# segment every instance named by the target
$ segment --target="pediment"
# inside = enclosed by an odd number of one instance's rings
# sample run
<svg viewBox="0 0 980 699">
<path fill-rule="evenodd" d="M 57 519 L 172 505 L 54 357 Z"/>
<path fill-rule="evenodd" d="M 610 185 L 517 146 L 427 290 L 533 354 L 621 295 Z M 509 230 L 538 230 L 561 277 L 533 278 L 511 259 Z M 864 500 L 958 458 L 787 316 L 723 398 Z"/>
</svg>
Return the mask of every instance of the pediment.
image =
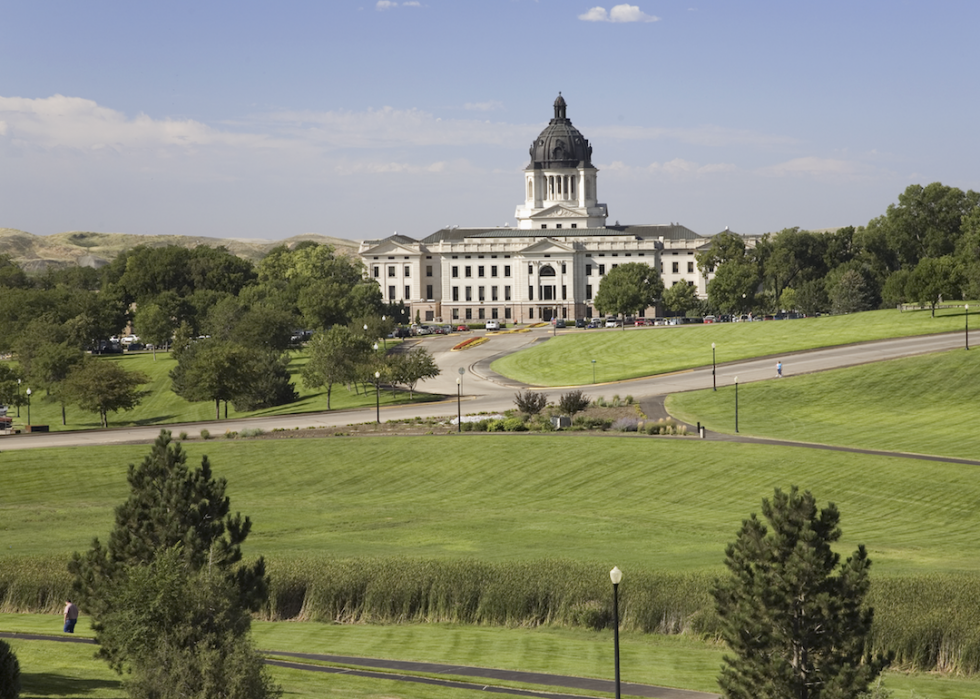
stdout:
<svg viewBox="0 0 980 699">
<path fill-rule="evenodd" d="M 530 245 L 521 250 L 520 254 L 525 256 L 558 253 L 574 253 L 574 248 L 570 245 L 565 244 L 546 237 L 536 241 Z"/>
<path fill-rule="evenodd" d="M 364 250 L 359 253 L 362 257 L 388 255 L 417 255 L 421 254 L 421 249 L 407 246 L 390 239 L 380 241 L 375 247 Z"/>
<path fill-rule="evenodd" d="M 587 218 L 588 215 L 585 209 L 580 209 L 558 204 L 531 215 L 531 219 L 573 218 Z"/>
</svg>

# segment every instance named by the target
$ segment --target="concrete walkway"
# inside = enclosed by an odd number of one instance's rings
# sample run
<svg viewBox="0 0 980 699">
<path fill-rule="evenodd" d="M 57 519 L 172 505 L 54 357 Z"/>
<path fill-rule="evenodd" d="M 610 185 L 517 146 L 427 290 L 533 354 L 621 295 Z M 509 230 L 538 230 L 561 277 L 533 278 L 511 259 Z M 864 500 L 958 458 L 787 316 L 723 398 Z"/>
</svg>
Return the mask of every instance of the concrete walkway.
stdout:
<svg viewBox="0 0 980 699">
<path fill-rule="evenodd" d="M 508 682 L 585 691 L 615 693 L 614 681 L 600 679 L 433 663 L 392 660 L 361 657 L 260 650 L 260 654 L 267 656 L 266 663 L 274 666 L 307 671 L 349 675 L 377 679 L 418 683 L 438 686 L 509 695 L 562 699 L 581 695 L 551 693 L 490 684 L 419 676 L 424 675 L 443 675 L 501 682 Z M 641 684 L 621 682 L 621 693 L 625 695 L 658 699 L 718 699 L 715 694 Z M 68 643 L 95 644 L 93 639 L 68 635 L 50 636 L 46 635 L 0 632 L 0 638 Z M 328 666 L 280 660 L 275 658 L 295 658 L 299 660 L 335 664 Z M 362 668 L 372 668 L 386 672 L 366 670 Z"/>
</svg>

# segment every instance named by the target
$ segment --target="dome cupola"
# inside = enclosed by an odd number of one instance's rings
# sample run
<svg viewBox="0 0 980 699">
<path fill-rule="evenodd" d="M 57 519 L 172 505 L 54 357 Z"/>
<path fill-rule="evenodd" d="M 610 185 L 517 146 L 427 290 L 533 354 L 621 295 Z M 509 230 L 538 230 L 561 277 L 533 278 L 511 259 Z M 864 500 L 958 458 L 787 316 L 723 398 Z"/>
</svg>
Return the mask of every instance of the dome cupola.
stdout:
<svg viewBox="0 0 980 699">
<path fill-rule="evenodd" d="M 530 147 L 531 162 L 527 169 L 542 169 L 591 167 L 591 157 L 592 149 L 588 141 L 572 124 L 566 115 L 566 103 L 560 92 L 554 103 L 554 116 Z"/>
</svg>

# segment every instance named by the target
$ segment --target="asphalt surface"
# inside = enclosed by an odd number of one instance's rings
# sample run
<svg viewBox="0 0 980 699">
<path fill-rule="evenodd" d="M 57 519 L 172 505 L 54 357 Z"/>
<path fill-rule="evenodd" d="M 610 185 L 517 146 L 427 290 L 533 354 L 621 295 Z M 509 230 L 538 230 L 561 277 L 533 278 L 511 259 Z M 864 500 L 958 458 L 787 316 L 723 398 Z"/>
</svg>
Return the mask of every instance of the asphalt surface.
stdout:
<svg viewBox="0 0 980 699">
<path fill-rule="evenodd" d="M 561 699 L 580 696 L 575 694 L 546 692 L 435 677 L 441 675 L 499 682 L 510 682 L 574 690 L 613 693 L 615 689 L 614 681 L 609 680 L 443 664 L 321 654 L 298 653 L 269 650 L 260 650 L 261 655 L 277 657 L 266 659 L 266 664 L 298 670 L 407 682 L 509 695 Z M 718 695 L 687 690 L 621 682 L 620 688 L 623 695 L 661 699 L 716 699 Z M 70 635 L 50 636 L 46 635 L 0 632 L 0 638 L 68 643 L 95 644 L 94 640 Z M 292 662 L 276 658 L 294 658 L 308 662 Z M 309 664 L 310 662 L 331 663 L 331 666 Z"/>
<path fill-rule="evenodd" d="M 442 370 L 439 377 L 419 383 L 418 391 L 448 396 L 444 401 L 381 407 L 381 421 L 456 416 L 457 377 L 461 380 L 460 389 L 463 413 L 500 412 L 513 408 L 514 393 L 528 386 L 495 373 L 489 366 L 497 358 L 550 339 L 553 331 L 545 327 L 525 333 L 492 334 L 489 342 L 461 352 L 450 351 L 462 335 L 432 336 L 411 340 L 426 347 Z M 162 427 L 175 432 L 207 429 L 216 434 L 255 427 L 265 431 L 312 427 L 339 427 L 376 420 L 374 406 L 360 409 L 265 417 L 233 418 L 227 420 L 72 432 L 38 433 L 0 436 L 0 451 L 39 448 L 153 442 Z M 953 349 L 963 346 L 963 333 L 956 333 L 892 339 L 717 364 L 717 386 L 731 385 L 737 376 L 740 384 L 776 379 L 775 361 L 782 361 L 785 377 Z M 598 391 L 606 387 L 615 392 L 631 395 L 640 402 L 674 393 L 702 389 L 712 386 L 712 365 L 676 373 L 615 382 L 602 382 L 601 357 L 597 367 L 598 384 L 585 386 L 587 390 Z M 630 328 L 626 332 L 684 332 L 679 328 Z M 529 387 L 535 390 L 550 391 L 562 390 L 557 388 Z M 616 329 L 587 332 L 624 332 Z M 563 332 L 583 332 L 575 329 Z"/>
</svg>

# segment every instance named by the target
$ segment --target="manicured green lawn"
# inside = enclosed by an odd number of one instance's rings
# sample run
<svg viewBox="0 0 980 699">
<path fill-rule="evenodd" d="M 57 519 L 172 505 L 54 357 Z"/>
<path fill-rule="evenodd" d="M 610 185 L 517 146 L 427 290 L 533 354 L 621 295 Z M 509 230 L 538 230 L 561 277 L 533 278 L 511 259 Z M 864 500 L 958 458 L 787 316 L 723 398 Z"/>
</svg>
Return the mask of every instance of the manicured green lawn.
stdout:
<svg viewBox="0 0 980 699">
<path fill-rule="evenodd" d="M 980 352 L 960 349 L 937 354 L 901 359 L 855 367 L 739 386 L 739 429 L 741 434 L 887 450 L 951 456 L 980 460 Z M 672 415 L 690 422 L 698 421 L 719 432 L 734 432 L 734 388 L 726 385 L 716 392 L 709 390 L 670 395 L 666 404 Z"/>
<path fill-rule="evenodd" d="M 387 626 L 254 622 L 253 635 L 256 645 L 263 650 L 332 654 L 435 662 L 612 679 L 612 633 L 550 628 L 515 629 L 444 625 L 405 625 Z M 710 692 L 717 692 L 716 677 L 724 649 L 716 644 L 689 637 L 623 633 L 621 637 L 621 673 L 624 681 L 688 688 Z M 24 697 L 51 695 L 56 682 L 66 687 L 75 677 L 84 682 L 85 691 L 64 696 L 112 698 L 124 696 L 116 683 L 119 679 L 100 661 L 92 658 L 92 646 L 13 641 L 24 671 L 31 672 L 30 685 L 36 689 L 43 681 L 49 692 L 25 692 Z M 411 684 L 274 669 L 273 674 L 286 690 L 286 696 L 422 697 L 461 696 L 451 690 L 419 687 Z M 929 699 L 970 699 L 980 695 L 980 679 L 891 672 L 885 674 L 885 686 L 895 692 L 894 697 L 925 697 Z M 60 616 L 0 614 L 0 629 L 27 633 L 58 634 Z M 84 616 L 76 632 L 82 636 L 92 636 Z"/>
<path fill-rule="evenodd" d="M 708 365 L 712 362 L 712 342 L 716 344 L 717 362 L 722 363 L 756 357 L 887 338 L 960 331 L 964 328 L 964 309 L 939 309 L 934 319 L 928 311 L 909 311 L 885 310 L 846 315 L 781 321 L 638 328 L 602 331 L 571 331 L 521 352 L 494 361 L 491 368 L 501 374 L 533 385 L 560 386 L 591 384 L 594 358 L 597 383 L 601 383 L 664 373 Z"/>
<path fill-rule="evenodd" d="M 844 548 L 866 543 L 879 574 L 895 573 L 979 571 L 975 534 L 980 522 L 980 481 L 971 467 L 814 450 L 643 437 L 578 437 L 522 434 L 384 438 L 352 438 L 191 442 L 186 445 L 192 464 L 208 453 L 215 473 L 228 479 L 233 508 L 249 515 L 255 523 L 245 551 L 278 560 L 324 556 L 340 558 L 401 556 L 492 561 L 514 561 L 562 558 L 650 570 L 699 571 L 719 569 L 724 550 L 740 523 L 775 488 L 796 484 L 812 490 L 820 502 L 835 501 L 843 512 Z M 0 452 L 4 485 L 0 502 L 0 531 L 4 532 L 0 561 L 7 556 L 60 556 L 87 548 L 92 536 L 106 537 L 112 525 L 112 510 L 126 496 L 125 465 L 143 458 L 147 445 Z"/>
<path fill-rule="evenodd" d="M 128 371 L 139 371 L 149 376 L 152 380 L 142 388 L 149 393 L 134 410 L 110 413 L 108 419 L 110 427 L 208 421 L 215 420 L 215 407 L 213 402 L 190 403 L 171 392 L 169 373 L 178 363 L 166 352 L 158 352 L 155 361 L 149 351 L 124 355 L 105 355 L 101 360 L 121 363 Z M 247 412 L 235 411 L 233 405 L 228 404 L 228 417 L 245 417 L 326 411 L 326 389 L 309 389 L 304 386 L 300 371 L 307 360 L 305 354 L 294 352 L 290 368 L 292 379 L 299 397 L 295 402 L 272 408 Z M 44 390 L 35 390 L 31 404 L 31 422 L 37 425 L 49 425 L 50 431 L 100 428 L 98 414 L 84 412 L 70 405 L 66 412 L 67 425 L 61 426 L 61 404 L 47 398 Z M 366 393 L 349 391 L 343 386 L 334 386 L 331 396 L 331 410 L 338 410 L 375 405 L 376 397 L 373 384 Z M 409 402 L 408 393 L 400 391 L 393 395 L 391 391 L 382 390 L 379 397 L 382 404 Z M 22 405 L 19 419 L 15 417 L 14 426 L 18 428 L 27 423 L 27 407 Z M 414 401 L 424 401 L 432 397 L 416 392 Z M 221 404 L 221 415 L 223 419 L 225 405 Z"/>
</svg>

